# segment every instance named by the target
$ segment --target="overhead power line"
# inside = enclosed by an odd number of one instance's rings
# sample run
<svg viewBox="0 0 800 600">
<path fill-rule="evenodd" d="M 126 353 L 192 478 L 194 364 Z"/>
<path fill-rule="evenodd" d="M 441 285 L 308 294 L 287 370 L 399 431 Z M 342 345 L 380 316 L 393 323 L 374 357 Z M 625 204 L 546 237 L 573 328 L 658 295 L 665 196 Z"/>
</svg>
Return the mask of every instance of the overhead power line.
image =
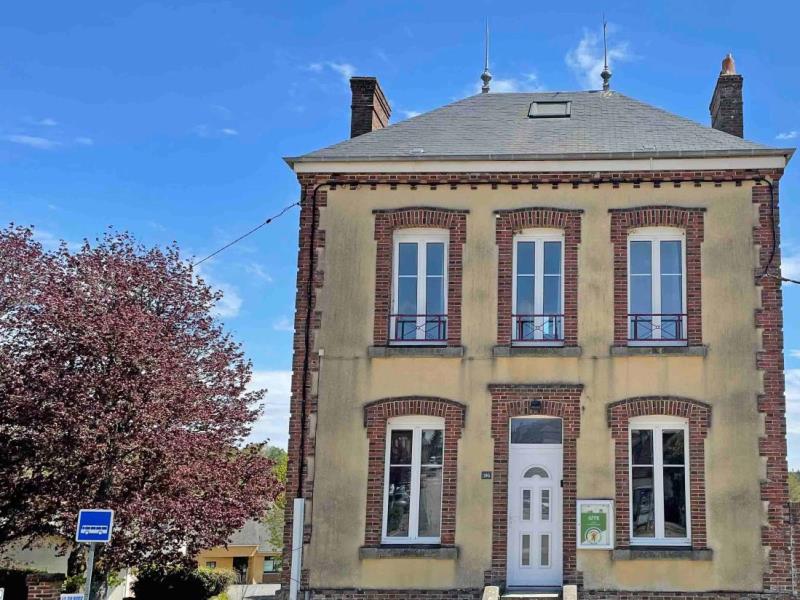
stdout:
<svg viewBox="0 0 800 600">
<path fill-rule="evenodd" d="M 291 209 L 296 206 L 300 206 L 300 202 L 295 202 L 285 207 L 278 213 L 268 218 L 258 225 L 237 238 L 218 249 L 200 260 L 193 263 L 192 266 L 196 267 L 234 245 L 246 238 L 268 224 L 282 216 Z"/>
</svg>

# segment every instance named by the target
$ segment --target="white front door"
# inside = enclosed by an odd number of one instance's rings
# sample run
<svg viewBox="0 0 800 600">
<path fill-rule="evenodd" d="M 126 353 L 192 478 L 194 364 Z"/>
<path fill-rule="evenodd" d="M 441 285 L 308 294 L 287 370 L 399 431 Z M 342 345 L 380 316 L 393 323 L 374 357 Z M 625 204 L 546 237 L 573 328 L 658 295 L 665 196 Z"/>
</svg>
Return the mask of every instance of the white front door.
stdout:
<svg viewBox="0 0 800 600">
<path fill-rule="evenodd" d="M 526 440 L 522 443 L 510 443 L 508 479 L 508 546 L 507 585 L 523 587 L 550 586 L 561 586 L 563 581 L 562 568 L 562 471 L 563 447 L 561 443 L 551 443 L 556 434 L 559 442 L 561 438 L 561 422 L 557 419 L 521 419 L 511 419 L 518 422 L 512 429 L 512 440 L 514 440 L 513 429 L 518 432 L 517 441 Z M 534 430 L 549 429 L 542 435 Z"/>
</svg>

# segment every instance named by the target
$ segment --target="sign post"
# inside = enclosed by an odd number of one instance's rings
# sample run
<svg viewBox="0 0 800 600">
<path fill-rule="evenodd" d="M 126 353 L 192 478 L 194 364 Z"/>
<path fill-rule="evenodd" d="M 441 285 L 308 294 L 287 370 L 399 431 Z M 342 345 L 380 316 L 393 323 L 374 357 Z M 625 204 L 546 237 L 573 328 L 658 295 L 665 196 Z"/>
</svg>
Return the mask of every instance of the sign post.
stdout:
<svg viewBox="0 0 800 600">
<path fill-rule="evenodd" d="M 79 513 L 76 535 L 76 542 L 81 543 L 87 543 L 89 548 L 86 571 L 86 581 L 84 587 L 84 600 L 91 600 L 91 590 L 96 544 L 101 543 L 109 543 L 113 526 L 114 511 L 103 509 L 82 509 Z"/>
</svg>

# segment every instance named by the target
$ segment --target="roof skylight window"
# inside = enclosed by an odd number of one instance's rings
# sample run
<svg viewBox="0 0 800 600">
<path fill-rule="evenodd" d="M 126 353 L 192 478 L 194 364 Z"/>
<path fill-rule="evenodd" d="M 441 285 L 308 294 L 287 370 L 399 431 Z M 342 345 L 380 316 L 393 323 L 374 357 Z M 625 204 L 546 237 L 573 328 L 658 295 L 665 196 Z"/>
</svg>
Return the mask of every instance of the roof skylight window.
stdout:
<svg viewBox="0 0 800 600">
<path fill-rule="evenodd" d="M 571 114 L 571 101 L 535 101 L 531 103 L 528 114 L 529 118 L 568 118 Z"/>
</svg>

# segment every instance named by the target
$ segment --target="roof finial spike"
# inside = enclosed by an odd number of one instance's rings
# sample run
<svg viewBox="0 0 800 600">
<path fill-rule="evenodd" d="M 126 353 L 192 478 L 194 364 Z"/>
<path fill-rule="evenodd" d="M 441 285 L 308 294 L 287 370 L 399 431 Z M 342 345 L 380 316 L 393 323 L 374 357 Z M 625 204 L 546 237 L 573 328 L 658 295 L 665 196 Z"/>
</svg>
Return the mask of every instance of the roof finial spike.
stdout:
<svg viewBox="0 0 800 600">
<path fill-rule="evenodd" d="M 483 83 L 481 90 L 482 93 L 488 93 L 490 90 L 489 84 L 492 78 L 492 76 L 489 70 L 489 32 L 488 17 L 485 23 L 485 53 L 484 70 L 481 76 Z"/>
<path fill-rule="evenodd" d="M 607 22 L 603 13 L 603 33 L 604 55 L 604 67 L 601 76 L 603 80 L 603 85 L 602 87 L 603 91 L 609 91 L 610 87 L 610 81 L 612 74 L 609 69 L 608 62 L 607 37 Z"/>
</svg>

